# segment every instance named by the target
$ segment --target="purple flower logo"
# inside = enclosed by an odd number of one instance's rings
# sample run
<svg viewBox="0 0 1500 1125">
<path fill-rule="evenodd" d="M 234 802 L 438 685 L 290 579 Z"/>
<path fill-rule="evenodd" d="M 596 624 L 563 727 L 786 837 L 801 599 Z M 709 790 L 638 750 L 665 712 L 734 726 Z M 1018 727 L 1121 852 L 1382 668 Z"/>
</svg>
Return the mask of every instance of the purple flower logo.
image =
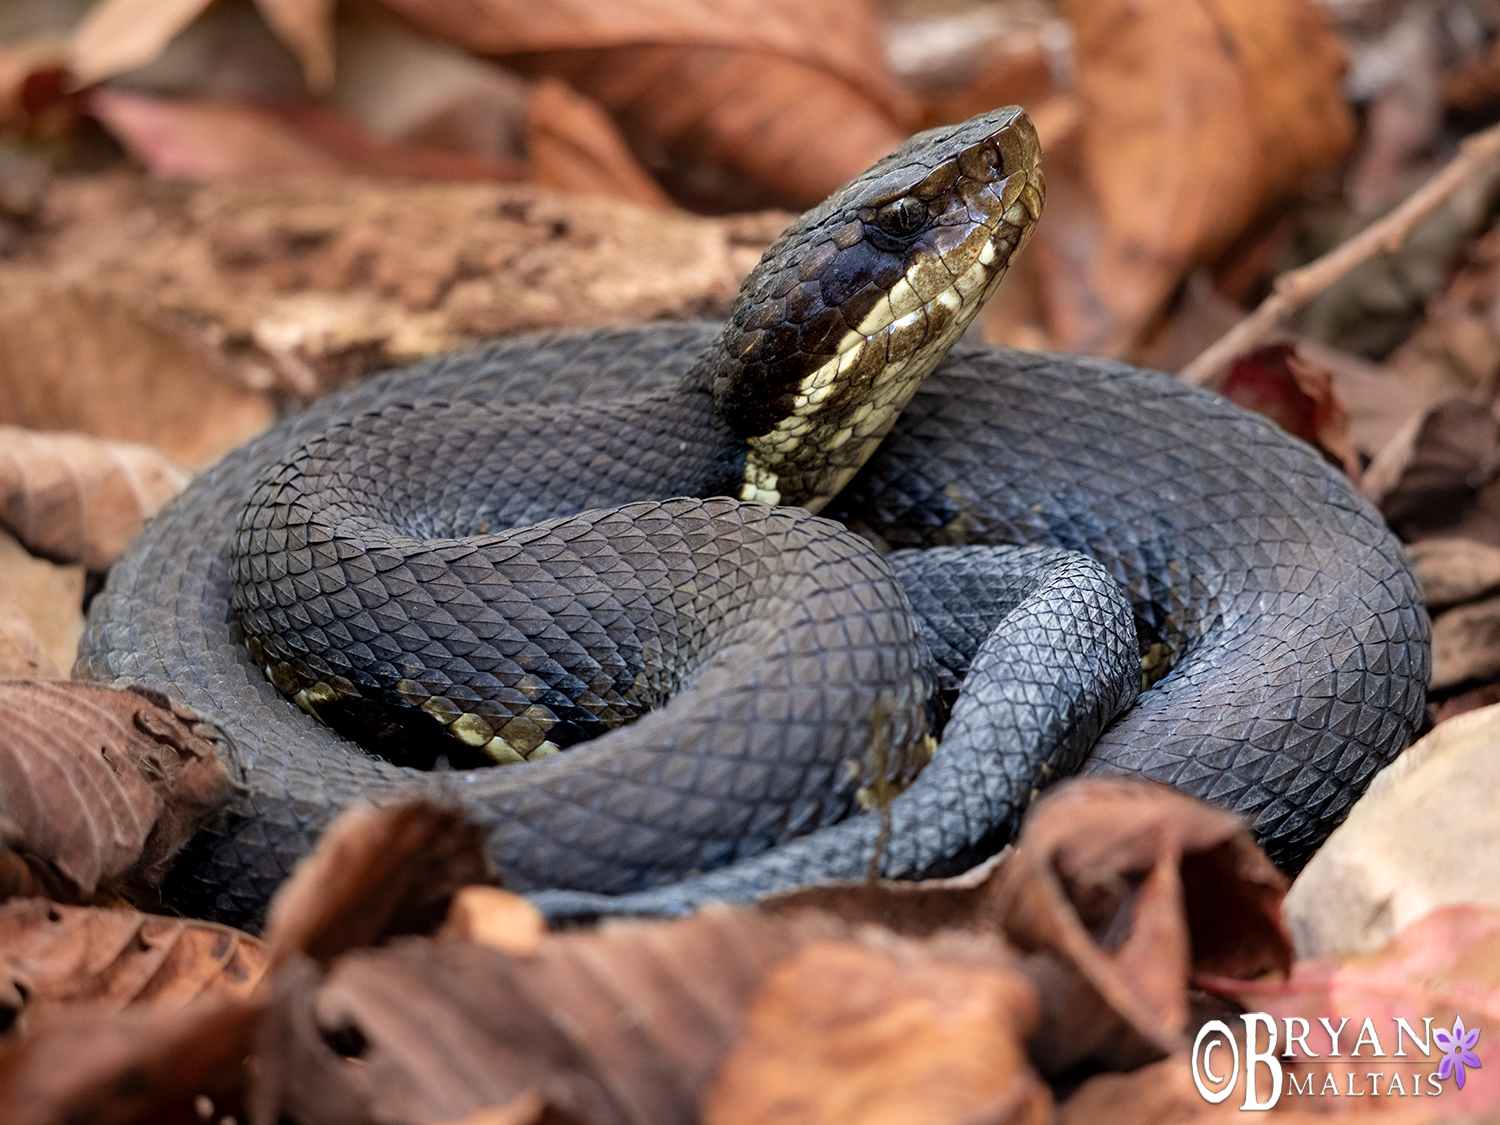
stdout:
<svg viewBox="0 0 1500 1125">
<path fill-rule="evenodd" d="M 1462 1089 L 1465 1083 L 1465 1067 L 1483 1068 L 1480 1060 L 1473 1050 L 1482 1030 L 1478 1026 L 1466 1032 L 1461 1017 L 1456 1016 L 1453 1030 L 1434 1029 L 1432 1035 L 1437 1044 L 1445 1053 L 1440 1062 L 1437 1074 L 1439 1080 L 1445 1080 L 1452 1074 L 1455 1078 L 1457 1088 Z"/>
</svg>

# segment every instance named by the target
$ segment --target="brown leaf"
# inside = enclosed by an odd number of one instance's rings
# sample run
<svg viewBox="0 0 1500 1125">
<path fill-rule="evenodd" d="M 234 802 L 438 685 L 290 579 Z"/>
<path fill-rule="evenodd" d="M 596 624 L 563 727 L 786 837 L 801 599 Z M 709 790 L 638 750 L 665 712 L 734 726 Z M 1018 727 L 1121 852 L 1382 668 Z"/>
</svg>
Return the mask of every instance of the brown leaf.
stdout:
<svg viewBox="0 0 1500 1125">
<path fill-rule="evenodd" d="M 1409 442 L 1404 443 L 1403 464 L 1390 475 L 1394 483 L 1384 490 L 1379 502 L 1380 510 L 1400 537 L 1409 542 L 1437 536 L 1468 538 L 1500 547 L 1500 426 L 1491 412 L 1466 399 L 1451 399 L 1429 410 L 1412 430 Z"/>
<path fill-rule="evenodd" d="M 0 821 L 9 855 L 21 857 L 33 878 L 1 888 L 8 894 L 44 894 L 66 901 L 84 901 L 129 877 L 148 886 L 155 885 L 203 816 L 215 809 L 229 793 L 228 774 L 214 744 L 215 732 L 186 710 L 171 707 L 164 698 L 86 683 L 0 682 Z M 10 860 L 8 874 L 17 874 L 21 866 Z"/>
<path fill-rule="evenodd" d="M 543 78 L 537 85 L 527 119 L 527 146 L 532 168 L 531 179 L 540 185 L 581 194 L 599 195 L 628 200 L 649 207 L 670 208 L 670 199 L 632 156 L 617 127 L 598 105 L 555 78 Z"/>
<path fill-rule="evenodd" d="M 532 956 L 518 957 L 468 942 L 405 939 L 381 950 L 356 950 L 335 960 L 324 977 L 309 959 L 293 960 L 278 974 L 270 1017 L 263 1033 L 257 1111 L 269 1121 L 280 1111 L 297 1120 L 395 1123 L 445 1121 L 514 1102 L 534 1089 L 556 1110 L 591 1125 L 687 1125 L 698 1120 L 698 1105 L 715 1072 L 742 1032 L 745 1009 L 770 968 L 809 942 L 843 936 L 844 928 L 830 917 L 809 912 L 791 921 L 746 911 L 709 911 L 678 923 L 621 925 L 545 938 Z"/>
<path fill-rule="evenodd" d="M 1300 189 L 1310 172 L 1328 166 L 1345 151 L 1353 137 L 1353 118 L 1341 99 L 1342 50 L 1326 16 L 1307 0 L 1275 0 L 1271 3 L 1203 5 L 1164 0 L 1072 0 L 1064 6 L 1076 33 L 1083 175 L 1097 211 L 1101 242 L 1086 268 L 1086 285 L 1054 319 L 1054 335 L 1072 349 L 1120 354 L 1138 341 L 1191 266 L 1215 259 L 1273 202 Z"/>
<path fill-rule="evenodd" d="M 1429 686 L 1435 691 L 1454 687 L 1465 682 L 1491 678 L 1500 672 L 1500 597 L 1490 597 L 1451 608 L 1435 616 L 1432 623 L 1432 674 Z"/>
<path fill-rule="evenodd" d="M 1021 949 L 1048 953 L 1049 959 L 1035 964 L 1048 1016 L 1032 1052 L 1059 1069 L 1091 1056 L 1111 1066 L 1128 1066 L 1181 1047 L 1187 1016 L 1186 987 L 1193 972 L 1243 978 L 1287 969 L 1292 947 L 1280 924 L 1279 904 L 1287 881 L 1253 843 L 1241 819 L 1162 787 L 1089 779 L 1061 784 L 1032 808 L 1012 856 L 999 870 L 993 899 L 1008 938 Z"/>
<path fill-rule="evenodd" d="M 64 271 L 38 278 L 31 270 L 0 271 L 0 422 L 41 430 L 69 430 L 109 439 L 144 442 L 189 465 L 208 464 L 270 423 L 274 410 L 265 395 L 235 386 L 228 377 L 226 360 L 199 342 L 170 310 L 152 304 L 152 284 L 138 277 L 117 289 L 68 280 Z M 72 261 L 87 274 L 86 256 Z"/>
<path fill-rule="evenodd" d="M 546 921 L 538 909 L 523 897 L 492 886 L 474 885 L 461 888 L 453 897 L 440 935 L 448 938 L 470 941 L 520 956 L 534 954 L 547 930 Z"/>
<path fill-rule="evenodd" d="M 68 66 L 78 85 L 91 85 L 102 80 L 143 66 L 155 59 L 172 39 L 210 5 L 211 0 L 100 0 L 73 32 L 68 53 Z"/>
<path fill-rule="evenodd" d="M 1408 546 L 1407 554 L 1420 584 L 1426 602 L 1430 609 L 1462 603 L 1500 589 L 1500 547 L 1475 542 L 1467 539 L 1438 537 L 1424 540 Z"/>
<path fill-rule="evenodd" d="M 877 945 L 816 941 L 774 968 L 748 1011 L 746 1037 L 720 1070 L 705 1100 L 703 1116 L 706 1125 L 747 1125 L 775 1120 L 799 1125 L 920 1121 L 937 1125 L 948 1122 L 1044 1122 L 1050 1119 L 1050 1094 L 1027 1062 L 1024 1039 L 1038 1021 L 1037 1001 L 1029 981 L 1011 968 L 939 961 L 921 946 L 890 940 Z"/>
<path fill-rule="evenodd" d="M 628 4 L 598 5 L 581 0 L 538 6 L 515 0 L 492 0 L 459 6 L 427 0 L 386 0 L 386 4 L 442 40 L 485 54 L 504 55 L 528 73 L 557 76 L 615 113 L 637 153 L 659 174 L 674 164 L 690 166 L 683 179 L 671 185 L 681 194 L 798 207 L 811 206 L 901 141 L 906 107 L 885 67 L 880 31 L 870 8 L 856 0 L 636 0 Z"/>
<path fill-rule="evenodd" d="M 265 106 L 249 102 L 157 98 L 114 90 L 99 90 L 90 95 L 89 109 L 135 158 L 160 177 L 205 182 L 276 176 L 334 177 L 344 175 L 393 176 L 468 181 L 517 179 L 521 169 L 499 162 L 375 140 L 349 121 L 310 105 Z"/>
<path fill-rule="evenodd" d="M 66 678 L 73 665 L 83 627 L 84 568 L 80 565 L 59 565 L 33 556 L 0 525 L 0 597 L 9 607 L 5 616 L 7 634 L 15 648 L 18 662 L 31 663 L 34 642 L 45 655 L 46 663 L 38 667 L 51 667 L 56 674 L 49 678 Z M 35 674 L 23 667 L 14 674 L 28 677 Z"/>
<path fill-rule="evenodd" d="M 139 444 L 102 441 L 80 435 L 35 433 L 11 426 L 0 426 L 0 518 L 31 551 L 55 559 L 80 563 L 92 570 L 106 570 L 118 557 L 146 520 L 187 484 L 190 471 L 153 448 Z"/>
<path fill-rule="evenodd" d="M 267 969 L 266 944 L 227 926 L 95 907 L 64 906 L 44 899 L 12 899 L 0 905 L 0 944 L 12 993 L 22 998 L 22 1028 L 64 1006 L 86 1003 L 96 1015 L 112 1013 L 130 1005 L 145 1005 L 157 1010 L 175 1009 L 200 999 L 242 999 L 250 996 Z"/>
<path fill-rule="evenodd" d="M 1329 462 L 1341 468 L 1357 485 L 1360 477 L 1361 465 L 1348 436 L 1348 414 L 1334 392 L 1331 374 L 1325 369 L 1300 357 L 1295 344 L 1281 343 L 1264 346 L 1237 360 L 1224 380 L 1220 392 L 1231 401 L 1270 418 L 1288 433 L 1316 446 Z"/>
<path fill-rule="evenodd" d="M 207 1098 L 211 1118 L 240 1115 L 246 1063 L 264 1004 L 255 1000 L 201 1001 L 170 1011 L 132 1008 L 108 1017 L 85 1006 L 59 1011 L 40 1021 L 27 1038 L 0 1051 L 0 1119 L 11 1125 L 63 1125 L 82 1121 L 94 1125 L 201 1125 L 200 1107 Z"/>
<path fill-rule="evenodd" d="M 331 827 L 272 900 L 264 933 L 277 966 L 300 954 L 325 961 L 345 951 L 395 935 L 432 932 L 442 922 L 459 887 L 490 880 L 482 829 L 465 821 L 458 811 L 421 801 L 347 812 Z"/>
<path fill-rule="evenodd" d="M 29 618 L 8 598 L 0 595 L 0 678 L 55 679 L 67 678 L 44 646 Z M 5 568 L 0 562 L 0 573 Z"/>
<path fill-rule="evenodd" d="M 256 0 L 256 6 L 279 39 L 291 49 L 301 63 L 308 87 L 314 93 L 326 93 L 333 83 L 335 75 L 334 22 L 335 0 Z"/>
</svg>

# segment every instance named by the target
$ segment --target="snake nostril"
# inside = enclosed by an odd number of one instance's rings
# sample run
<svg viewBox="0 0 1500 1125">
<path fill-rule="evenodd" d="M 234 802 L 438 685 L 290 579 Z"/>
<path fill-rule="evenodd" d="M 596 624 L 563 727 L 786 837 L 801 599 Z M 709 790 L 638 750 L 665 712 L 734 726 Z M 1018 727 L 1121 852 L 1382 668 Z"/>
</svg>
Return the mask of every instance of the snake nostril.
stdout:
<svg viewBox="0 0 1500 1125">
<path fill-rule="evenodd" d="M 963 151 L 958 158 L 959 167 L 965 176 L 984 182 L 992 182 L 1001 177 L 1003 162 L 999 153 L 994 147 L 987 145 Z"/>
</svg>

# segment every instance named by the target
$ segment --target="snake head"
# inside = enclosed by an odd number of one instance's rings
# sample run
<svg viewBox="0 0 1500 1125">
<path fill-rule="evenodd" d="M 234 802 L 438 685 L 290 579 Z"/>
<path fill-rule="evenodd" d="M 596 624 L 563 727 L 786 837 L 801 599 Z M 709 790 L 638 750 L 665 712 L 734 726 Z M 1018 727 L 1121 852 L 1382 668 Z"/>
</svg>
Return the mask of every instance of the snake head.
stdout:
<svg viewBox="0 0 1500 1125">
<path fill-rule="evenodd" d="M 712 388 L 720 415 L 747 446 L 742 497 L 819 509 L 859 470 L 924 379 L 957 341 L 1031 233 L 1040 215 L 1045 194 L 1037 135 L 1024 110 L 1012 106 L 917 135 L 793 223 L 768 249 L 744 283 L 714 352 Z"/>
</svg>

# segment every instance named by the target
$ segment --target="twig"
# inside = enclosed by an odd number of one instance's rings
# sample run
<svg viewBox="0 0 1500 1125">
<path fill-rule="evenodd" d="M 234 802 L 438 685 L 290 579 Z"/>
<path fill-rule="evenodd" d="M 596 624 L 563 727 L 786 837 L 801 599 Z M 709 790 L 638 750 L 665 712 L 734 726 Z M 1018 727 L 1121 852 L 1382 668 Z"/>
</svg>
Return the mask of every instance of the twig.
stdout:
<svg viewBox="0 0 1500 1125">
<path fill-rule="evenodd" d="M 1276 280 L 1272 292 L 1255 311 L 1244 318 L 1181 370 L 1179 378 L 1193 385 L 1204 385 L 1259 343 L 1302 306 L 1360 264 L 1382 253 L 1399 249 L 1415 226 L 1464 184 L 1482 175 L 1500 156 L 1500 124 L 1466 138 L 1452 160 L 1397 207 L 1336 248 L 1303 267 L 1285 273 Z"/>
</svg>

